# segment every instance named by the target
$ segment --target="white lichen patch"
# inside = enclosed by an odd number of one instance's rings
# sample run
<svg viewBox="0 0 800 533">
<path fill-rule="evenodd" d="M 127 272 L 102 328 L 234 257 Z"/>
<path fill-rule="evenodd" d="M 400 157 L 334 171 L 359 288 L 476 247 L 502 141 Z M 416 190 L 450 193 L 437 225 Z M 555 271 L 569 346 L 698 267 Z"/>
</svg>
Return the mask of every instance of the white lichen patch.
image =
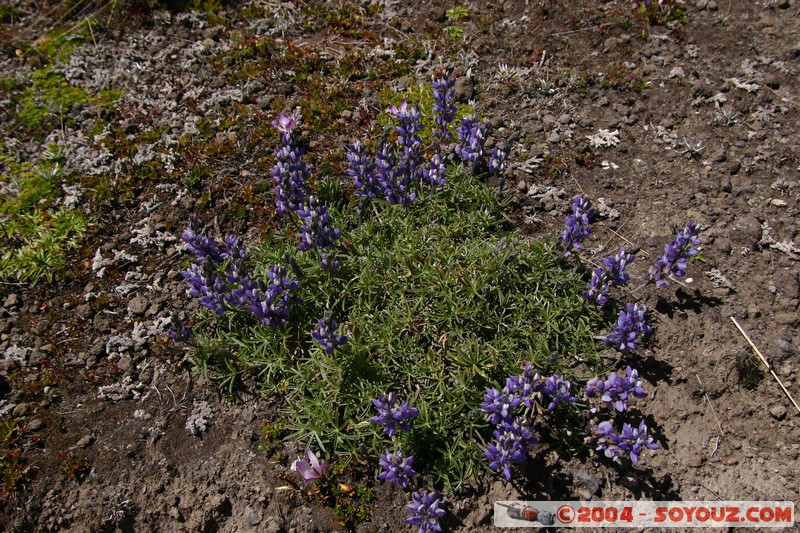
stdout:
<svg viewBox="0 0 800 533">
<path fill-rule="evenodd" d="M 213 411 L 207 402 L 203 401 L 199 402 L 195 401 L 193 411 L 186 420 L 185 427 L 189 434 L 195 436 L 200 436 L 203 432 L 207 431 L 210 420 L 213 418 Z"/>
<path fill-rule="evenodd" d="M 619 130 L 600 129 L 596 134 L 586 136 L 591 146 L 595 148 L 604 147 L 611 147 L 616 146 L 620 143 Z"/>
</svg>

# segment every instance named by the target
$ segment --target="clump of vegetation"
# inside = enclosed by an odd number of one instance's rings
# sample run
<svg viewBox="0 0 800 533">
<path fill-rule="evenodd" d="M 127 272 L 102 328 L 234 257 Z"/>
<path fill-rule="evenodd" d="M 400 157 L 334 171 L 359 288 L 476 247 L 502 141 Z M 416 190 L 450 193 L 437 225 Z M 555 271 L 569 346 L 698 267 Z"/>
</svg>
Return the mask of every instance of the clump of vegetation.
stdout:
<svg viewBox="0 0 800 533">
<path fill-rule="evenodd" d="M 41 278 L 51 281 L 64 272 L 67 249 L 79 247 L 89 223 L 79 210 L 58 204 L 63 194 L 59 172 L 59 157 L 57 149 L 50 150 L 37 165 L 21 163 L 5 153 L 4 147 L 0 146 L 0 163 L 4 168 L 0 180 L 3 191 L 0 195 L 0 240 L 4 250 L 0 258 L 0 280 L 14 279 L 36 284 Z"/>
<path fill-rule="evenodd" d="M 22 433 L 22 429 L 17 424 L 11 417 L 2 417 L 0 423 L 0 502 L 4 501 L 18 488 L 26 473 L 26 468 L 20 456 L 20 450 L 17 446 Z"/>
<path fill-rule="evenodd" d="M 751 357 L 745 354 L 736 356 L 735 367 L 737 371 L 739 384 L 747 390 L 752 390 L 756 389 L 765 376 L 759 364 Z"/>
<path fill-rule="evenodd" d="M 605 370 L 601 355 L 605 345 L 627 355 L 635 352 L 650 329 L 645 305 L 630 302 L 620 311 L 610 292 L 628 283 L 627 266 L 636 258 L 622 249 L 588 274 L 585 267 L 569 263 L 590 233 L 594 211 L 588 198 L 576 198 L 559 241 L 541 241 L 517 237 L 504 215 L 504 202 L 484 179 L 488 173 L 497 177 L 505 171 L 506 149 L 485 149 L 486 127 L 475 115 L 457 118 L 452 79 L 434 81 L 427 144 L 422 141 L 424 125 L 419 109 L 404 100 L 385 111 L 393 129 L 369 149 L 357 140 L 346 149 L 354 195 L 328 183 L 313 189 L 298 112 L 279 116 L 273 124 L 281 136 L 271 173 L 275 183 L 275 213 L 286 221 L 285 229 L 270 234 L 266 242 L 247 251 L 235 235 L 218 242 L 192 220 L 182 239 L 196 259 L 181 275 L 206 312 L 191 329 L 176 321 L 169 333 L 174 340 L 192 342 L 197 366 L 212 371 L 231 392 L 245 374 L 254 374 L 263 391 L 284 397 L 287 439 L 308 443 L 308 461 L 298 459 L 293 466 L 307 484 L 329 479 L 328 462 L 320 460 L 310 447 L 380 462 L 378 478 L 414 491 L 408 523 L 437 525 L 444 512 L 440 495 L 425 488 L 432 483 L 456 490 L 487 467 L 510 480 L 516 464 L 523 462 L 537 442 L 545 442 L 568 454 L 589 448 L 618 463 L 637 463 L 645 450 L 660 448 L 644 421 L 627 412 L 629 401 L 646 396 L 638 371 L 628 366 L 624 375 L 612 371 L 606 381 L 594 376 Z M 686 273 L 688 262 L 698 256 L 700 226 L 691 221 L 666 248 L 641 285 L 663 286 Z M 588 380 L 581 396 L 576 385 Z"/>
</svg>

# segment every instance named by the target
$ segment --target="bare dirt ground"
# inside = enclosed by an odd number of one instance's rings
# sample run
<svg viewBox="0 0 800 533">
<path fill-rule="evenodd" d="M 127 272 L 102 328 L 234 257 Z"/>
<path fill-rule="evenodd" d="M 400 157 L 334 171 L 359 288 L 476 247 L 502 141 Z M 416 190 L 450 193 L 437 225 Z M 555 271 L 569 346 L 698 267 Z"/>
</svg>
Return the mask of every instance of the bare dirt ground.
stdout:
<svg viewBox="0 0 800 533">
<path fill-rule="evenodd" d="M 327 531 L 339 528 L 335 512 L 292 487 L 286 472 L 298 452 L 289 446 L 265 451 L 261 426 L 277 417 L 277 402 L 246 391 L 231 401 L 196 371 L 164 334 L 172 310 L 192 312 L 179 271 L 186 261 L 177 240 L 190 215 L 214 221 L 220 233 L 238 233 L 256 241 L 272 225 L 269 125 L 279 111 L 303 104 L 319 133 L 318 150 L 340 151 L 349 138 L 369 131 L 382 90 L 429 83 L 435 73 L 454 69 L 461 99 L 472 99 L 492 127 L 493 143 L 515 140 L 503 191 L 514 198 L 511 215 L 525 234 L 552 239 L 560 230 L 571 199 L 581 192 L 607 205 L 585 254 L 595 261 L 632 242 L 644 267 L 689 219 L 701 223 L 702 261 L 693 263 L 685 282 L 638 295 L 654 312 L 656 332 L 636 360 L 652 397 L 641 406 L 663 446 L 629 470 L 588 455 L 564 461 L 554 450 L 540 450 L 513 484 L 487 474 L 464 493 L 447 494 L 446 531 L 490 531 L 494 500 L 579 499 L 790 500 L 800 505 L 800 415 L 770 376 L 755 380 L 745 361 L 758 361 L 729 317 L 739 320 L 793 396 L 800 397 L 798 312 L 800 287 L 797 213 L 800 199 L 800 3 L 788 0 L 682 1 L 686 22 L 647 26 L 630 1 L 530 1 L 464 2 L 468 14 L 458 21 L 447 15 L 451 2 L 241 2 L 215 14 L 136 10 L 94 13 L 99 25 L 54 69 L 89 94 L 112 88 L 124 94 L 112 107 L 88 103 L 72 106 L 66 117 L 31 132 L 17 126 L 18 96 L 4 88 L 0 124 L 7 150 L 23 161 L 35 161 L 49 142 L 68 150 L 63 173 L 84 188 L 80 206 L 94 222 L 83 246 L 69 252 L 66 279 L 32 286 L 10 282 L 0 284 L 0 414 L 20 427 L 11 449 L 19 454 L 19 479 L 0 505 L 0 529 L 11 531 Z M 42 57 L 24 47 L 54 27 L 78 23 L 85 14 L 48 10 L 59 6 L 21 2 L 16 16 L 3 18 L 0 73 L 13 78 L 41 68 Z M 407 494 L 357 472 L 354 481 L 372 487 L 376 494 L 358 531 L 405 531 Z M 361 64 L 358 76 L 338 69 L 349 62 Z"/>
</svg>

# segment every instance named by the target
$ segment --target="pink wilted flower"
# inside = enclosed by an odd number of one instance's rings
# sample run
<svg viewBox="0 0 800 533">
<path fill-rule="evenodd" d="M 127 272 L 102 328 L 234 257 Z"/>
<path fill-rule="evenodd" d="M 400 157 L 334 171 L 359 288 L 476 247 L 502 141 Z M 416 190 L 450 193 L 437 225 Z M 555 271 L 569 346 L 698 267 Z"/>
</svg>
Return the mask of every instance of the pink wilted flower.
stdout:
<svg viewBox="0 0 800 533">
<path fill-rule="evenodd" d="M 307 449 L 307 454 L 309 461 L 298 459 L 292 463 L 291 469 L 299 473 L 305 482 L 307 484 L 308 484 L 324 477 L 324 473 L 329 464 L 327 460 L 320 463 L 319 458 L 310 449 Z"/>
<path fill-rule="evenodd" d="M 299 120 L 299 113 L 296 108 L 288 117 L 282 113 L 280 113 L 277 119 L 271 125 L 282 134 L 291 134 Z"/>
</svg>

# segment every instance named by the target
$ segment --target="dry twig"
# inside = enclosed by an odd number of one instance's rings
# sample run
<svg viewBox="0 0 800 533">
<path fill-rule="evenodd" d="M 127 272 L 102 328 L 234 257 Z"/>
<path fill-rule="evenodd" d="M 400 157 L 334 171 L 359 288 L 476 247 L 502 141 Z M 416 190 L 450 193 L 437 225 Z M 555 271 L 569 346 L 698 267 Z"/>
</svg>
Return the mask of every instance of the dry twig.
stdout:
<svg viewBox="0 0 800 533">
<path fill-rule="evenodd" d="M 722 428 L 721 423 L 719 419 L 708 395 L 706 391 L 705 387 L 698 374 L 695 374 L 698 382 L 703 390 L 703 395 L 707 403 L 711 409 L 711 411 L 718 425 L 720 432 L 721 436 L 724 436 L 725 434 Z"/>
<path fill-rule="evenodd" d="M 737 328 L 750 345 L 751 347 L 761 360 L 766 368 L 777 382 L 785 394 L 789 399 L 800 414 L 800 407 L 798 404 L 786 388 L 769 363 L 744 330 L 732 315 L 731 319 Z"/>
</svg>

